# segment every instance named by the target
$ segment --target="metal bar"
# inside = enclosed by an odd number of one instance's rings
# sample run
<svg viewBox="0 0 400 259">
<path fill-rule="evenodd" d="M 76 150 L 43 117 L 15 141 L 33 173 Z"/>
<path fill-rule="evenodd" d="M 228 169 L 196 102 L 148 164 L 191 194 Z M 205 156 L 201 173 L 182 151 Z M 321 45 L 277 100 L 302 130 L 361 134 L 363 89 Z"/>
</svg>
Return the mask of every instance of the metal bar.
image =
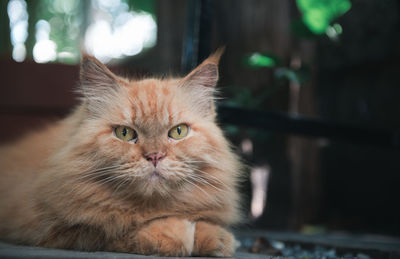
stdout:
<svg viewBox="0 0 400 259">
<path fill-rule="evenodd" d="M 211 34 L 212 30 L 212 23 L 214 6 L 213 5 L 214 2 L 210 0 L 201 0 L 200 12 L 199 19 L 200 21 L 199 26 L 198 49 L 198 53 L 197 60 L 199 64 L 201 62 L 209 56 L 212 50 L 211 48 L 212 36 Z"/>
<path fill-rule="evenodd" d="M 185 34 L 183 42 L 183 48 L 181 72 L 185 74 L 189 72 L 193 69 L 211 53 L 211 30 L 213 11 L 212 0 L 188 0 L 188 8 L 186 22 Z"/>
<path fill-rule="evenodd" d="M 225 106 L 223 105 L 218 105 L 218 114 L 219 120 L 223 123 L 257 128 L 265 130 L 283 133 L 299 135 L 310 137 L 325 138 L 337 140 L 343 140 L 350 143 L 375 146 L 395 149 L 400 151 L 400 132 L 391 131 L 387 130 L 362 127 L 354 125 L 349 125 L 334 123 L 322 120 L 308 118 L 301 116 L 292 116 L 287 114 L 281 113 L 265 112 Z"/>
<path fill-rule="evenodd" d="M 181 71 L 184 75 L 189 72 L 197 65 L 198 61 L 198 50 L 199 32 L 200 20 L 201 4 L 200 0 L 189 0 L 188 3 L 186 23 L 185 32 L 183 42 L 183 50 L 181 64 Z"/>
</svg>

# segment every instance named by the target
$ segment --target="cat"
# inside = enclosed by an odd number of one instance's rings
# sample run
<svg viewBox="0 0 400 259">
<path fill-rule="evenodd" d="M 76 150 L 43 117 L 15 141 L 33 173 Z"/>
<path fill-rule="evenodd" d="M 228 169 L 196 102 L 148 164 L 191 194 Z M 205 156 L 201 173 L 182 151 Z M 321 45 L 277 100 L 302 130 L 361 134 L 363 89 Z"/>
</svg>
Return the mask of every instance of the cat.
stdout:
<svg viewBox="0 0 400 259">
<path fill-rule="evenodd" d="M 80 103 L 66 118 L 21 138 L 10 144 L 0 147 L 0 239 L 18 244 L 88 251 L 109 251 L 168 256 L 234 256 L 235 238 L 228 228 L 240 220 L 240 199 L 237 189 L 238 181 L 241 176 L 241 164 L 216 123 L 215 95 L 218 78 L 218 64 L 222 51 L 218 50 L 185 77 L 160 79 L 152 78 L 137 80 L 123 78 L 116 75 L 94 57 L 84 55 L 81 62 L 79 87 Z"/>
</svg>

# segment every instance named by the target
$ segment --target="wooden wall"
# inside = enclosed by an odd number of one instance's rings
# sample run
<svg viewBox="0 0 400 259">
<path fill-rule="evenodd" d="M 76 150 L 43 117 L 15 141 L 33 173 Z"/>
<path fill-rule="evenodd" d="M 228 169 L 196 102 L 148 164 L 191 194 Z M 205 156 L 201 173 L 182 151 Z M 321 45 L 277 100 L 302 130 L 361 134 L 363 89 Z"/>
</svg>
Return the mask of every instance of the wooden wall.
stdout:
<svg viewBox="0 0 400 259">
<path fill-rule="evenodd" d="M 0 119 L 1 123 L 0 132 L 0 142 L 9 141 L 19 136 L 24 132 L 31 130 L 40 126 L 49 121 L 57 119 L 68 113 L 71 108 L 76 102 L 74 96 L 73 91 L 78 82 L 78 66 L 74 66 L 59 64 L 39 64 L 27 61 L 27 62 L 18 63 L 8 59 L 0 59 L 1 80 L 0 89 Z"/>
</svg>

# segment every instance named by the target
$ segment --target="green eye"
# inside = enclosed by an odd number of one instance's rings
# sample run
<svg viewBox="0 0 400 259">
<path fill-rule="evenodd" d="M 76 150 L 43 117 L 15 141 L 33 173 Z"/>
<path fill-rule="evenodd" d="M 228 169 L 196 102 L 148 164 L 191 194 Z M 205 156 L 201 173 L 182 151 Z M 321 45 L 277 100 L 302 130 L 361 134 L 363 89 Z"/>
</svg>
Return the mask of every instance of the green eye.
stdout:
<svg viewBox="0 0 400 259">
<path fill-rule="evenodd" d="M 114 131 L 117 138 L 118 138 L 124 141 L 129 141 L 133 140 L 137 138 L 137 134 L 135 130 L 126 126 L 117 126 Z"/>
<path fill-rule="evenodd" d="M 177 140 L 181 139 L 187 136 L 189 131 L 189 126 L 185 124 L 182 124 L 178 125 L 169 130 L 168 135 L 169 137 L 174 139 Z"/>
</svg>

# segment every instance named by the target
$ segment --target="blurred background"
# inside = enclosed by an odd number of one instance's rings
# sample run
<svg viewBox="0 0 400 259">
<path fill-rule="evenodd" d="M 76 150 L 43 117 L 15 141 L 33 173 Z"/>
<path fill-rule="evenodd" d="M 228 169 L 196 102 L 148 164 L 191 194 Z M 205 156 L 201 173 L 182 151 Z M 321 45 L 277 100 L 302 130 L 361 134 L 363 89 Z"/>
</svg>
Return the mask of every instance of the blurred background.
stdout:
<svg viewBox="0 0 400 259">
<path fill-rule="evenodd" d="M 400 3 L 396 0 L 219 0 L 93 0 L 89 1 L 67 0 L 2 0 L 0 4 L 0 143 L 8 142 L 46 122 L 66 115 L 76 102 L 73 91 L 77 84 L 80 53 L 85 52 L 93 55 L 124 76 L 139 76 L 156 74 L 179 75 L 186 73 L 219 47 L 226 44 L 226 51 L 221 61 L 219 87 L 224 98 L 219 102 L 220 122 L 227 135 L 248 166 L 248 176 L 241 189 L 246 198 L 244 206 L 246 221 L 242 228 L 311 233 L 326 233 L 334 231 L 345 231 L 351 233 L 400 236 L 400 100 Z"/>
</svg>

